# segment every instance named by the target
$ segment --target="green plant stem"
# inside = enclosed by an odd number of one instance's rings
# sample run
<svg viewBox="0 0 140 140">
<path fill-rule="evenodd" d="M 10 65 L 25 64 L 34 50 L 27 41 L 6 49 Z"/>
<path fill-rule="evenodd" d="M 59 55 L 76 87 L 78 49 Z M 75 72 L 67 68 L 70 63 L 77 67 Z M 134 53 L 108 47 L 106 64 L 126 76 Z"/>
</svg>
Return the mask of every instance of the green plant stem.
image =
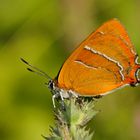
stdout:
<svg viewBox="0 0 140 140">
<path fill-rule="evenodd" d="M 94 108 L 95 101 L 93 100 L 91 100 L 89 101 L 81 98 L 79 99 L 72 97 L 74 98 L 66 99 L 64 100 L 65 108 L 65 110 L 61 108 L 61 104 L 58 104 L 58 107 L 54 110 L 55 118 L 55 127 L 54 127 L 50 129 L 51 133 L 49 137 L 45 137 L 46 140 L 91 140 L 93 136 L 93 132 L 91 132 L 89 128 L 87 131 L 87 125 L 89 121 L 93 119 L 93 117 L 97 114 L 98 110 L 97 112 Z"/>
</svg>

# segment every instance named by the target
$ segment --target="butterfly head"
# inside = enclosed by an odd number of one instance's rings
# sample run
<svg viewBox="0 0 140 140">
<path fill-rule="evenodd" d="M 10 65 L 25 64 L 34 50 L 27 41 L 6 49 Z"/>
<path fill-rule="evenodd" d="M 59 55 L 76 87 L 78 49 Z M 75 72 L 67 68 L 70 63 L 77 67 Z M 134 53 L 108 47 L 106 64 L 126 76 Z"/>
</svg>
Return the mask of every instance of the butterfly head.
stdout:
<svg viewBox="0 0 140 140">
<path fill-rule="evenodd" d="M 55 84 L 53 80 L 49 80 L 49 82 L 47 84 L 49 89 L 51 90 L 55 90 Z"/>
</svg>

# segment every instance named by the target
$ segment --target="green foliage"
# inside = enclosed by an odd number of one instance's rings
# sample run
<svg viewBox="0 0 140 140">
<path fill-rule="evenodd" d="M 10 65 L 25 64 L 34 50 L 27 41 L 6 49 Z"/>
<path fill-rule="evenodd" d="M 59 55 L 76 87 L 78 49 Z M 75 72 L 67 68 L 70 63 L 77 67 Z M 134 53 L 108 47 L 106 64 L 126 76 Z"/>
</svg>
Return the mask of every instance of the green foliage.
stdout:
<svg viewBox="0 0 140 140">
<path fill-rule="evenodd" d="M 93 135 L 93 132 L 90 132 L 90 129 L 87 129 L 87 125 L 90 120 L 96 115 L 98 111 L 97 112 L 94 108 L 95 101 L 93 100 L 88 101 L 83 99 L 80 99 L 72 98 L 68 100 L 65 100 L 65 109 L 60 109 L 59 110 L 60 106 L 56 109 L 55 110 L 55 116 L 56 120 L 55 127 L 50 129 L 51 133 L 50 137 L 47 137 L 44 139 L 49 140 L 87 140 L 91 140 Z"/>
</svg>

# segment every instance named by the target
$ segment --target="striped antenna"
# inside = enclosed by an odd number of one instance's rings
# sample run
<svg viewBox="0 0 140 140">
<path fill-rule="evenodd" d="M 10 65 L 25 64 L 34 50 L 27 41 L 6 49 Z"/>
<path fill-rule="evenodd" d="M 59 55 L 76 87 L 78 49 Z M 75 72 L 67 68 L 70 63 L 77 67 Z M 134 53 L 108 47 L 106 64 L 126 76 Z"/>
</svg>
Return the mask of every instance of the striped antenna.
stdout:
<svg viewBox="0 0 140 140">
<path fill-rule="evenodd" d="M 20 58 L 22 62 L 29 66 L 31 68 L 27 68 L 27 70 L 36 74 L 44 77 L 48 79 L 49 80 L 51 80 L 51 77 L 47 76 L 49 75 L 47 74 L 43 71 L 36 67 L 32 65 L 22 58 Z"/>
</svg>

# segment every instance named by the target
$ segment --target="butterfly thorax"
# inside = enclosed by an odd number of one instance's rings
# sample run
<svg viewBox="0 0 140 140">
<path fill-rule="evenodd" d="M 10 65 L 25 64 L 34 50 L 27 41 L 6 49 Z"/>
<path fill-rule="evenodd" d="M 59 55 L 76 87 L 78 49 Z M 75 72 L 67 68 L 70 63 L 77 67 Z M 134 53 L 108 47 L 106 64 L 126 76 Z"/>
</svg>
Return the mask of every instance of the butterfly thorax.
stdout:
<svg viewBox="0 0 140 140">
<path fill-rule="evenodd" d="M 60 98 L 58 97 L 65 98 L 69 98 L 70 96 L 70 92 L 69 91 L 58 87 L 57 81 L 55 78 L 54 80 L 50 80 L 48 83 L 48 88 L 50 89 L 54 96 L 55 94 L 56 98 Z"/>
</svg>

